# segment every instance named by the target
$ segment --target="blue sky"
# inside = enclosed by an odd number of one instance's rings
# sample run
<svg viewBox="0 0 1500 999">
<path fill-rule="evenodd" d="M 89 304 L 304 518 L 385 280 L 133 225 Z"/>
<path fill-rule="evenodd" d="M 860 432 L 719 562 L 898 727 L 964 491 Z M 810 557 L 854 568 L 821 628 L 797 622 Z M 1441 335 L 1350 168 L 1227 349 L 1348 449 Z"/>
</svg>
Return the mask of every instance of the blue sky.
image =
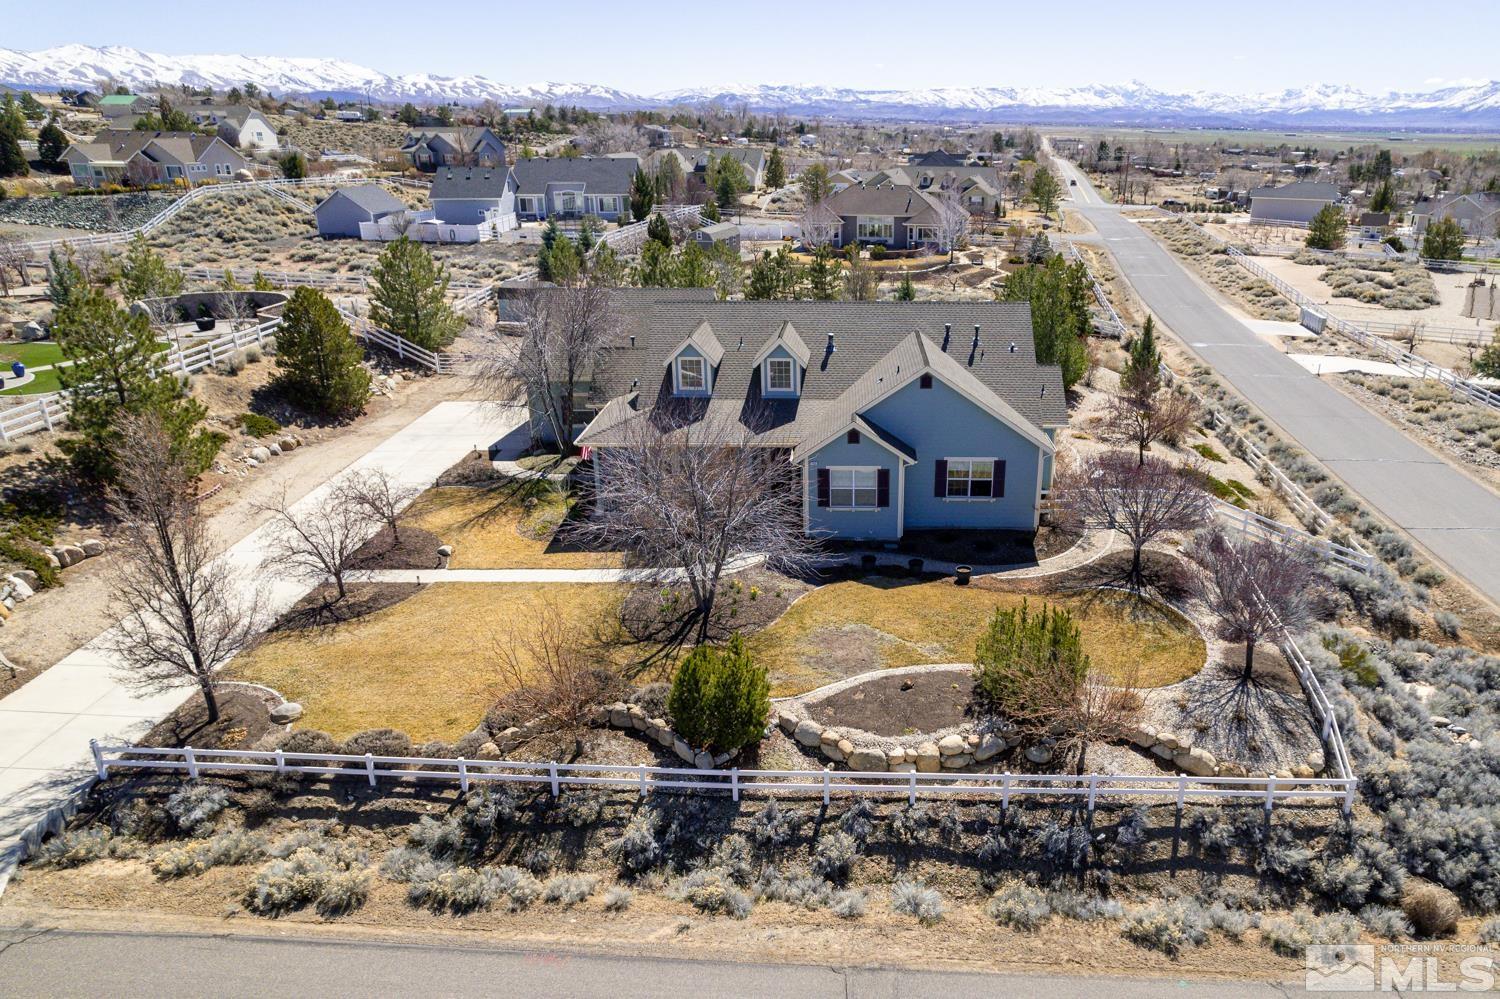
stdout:
<svg viewBox="0 0 1500 999">
<path fill-rule="evenodd" d="M 734 83 L 798 83 L 867 88 L 996 85 L 1063 86 L 1138 80 L 1163 89 L 1202 89 L 1237 93 L 1284 89 L 1316 82 L 1353 85 L 1365 90 L 1420 89 L 1500 75 L 1493 41 L 1500 36 L 1500 5 L 1485 1 L 1453 10 L 1459 30 L 1439 30 L 1437 9 L 1384 0 L 1355 3 L 1267 0 L 1246 6 L 1164 0 L 1138 4 L 1076 0 L 927 5 L 869 0 L 814 13 L 811 6 L 766 0 L 748 3 L 658 1 L 637 4 L 580 0 L 561 3 L 286 0 L 191 4 L 177 17 L 171 4 L 89 0 L 72 5 L 0 0 L 1 47 L 35 49 L 73 42 L 124 45 L 155 52 L 336 57 L 390 73 L 481 74 L 503 82 L 586 81 L 642 92 Z"/>
</svg>

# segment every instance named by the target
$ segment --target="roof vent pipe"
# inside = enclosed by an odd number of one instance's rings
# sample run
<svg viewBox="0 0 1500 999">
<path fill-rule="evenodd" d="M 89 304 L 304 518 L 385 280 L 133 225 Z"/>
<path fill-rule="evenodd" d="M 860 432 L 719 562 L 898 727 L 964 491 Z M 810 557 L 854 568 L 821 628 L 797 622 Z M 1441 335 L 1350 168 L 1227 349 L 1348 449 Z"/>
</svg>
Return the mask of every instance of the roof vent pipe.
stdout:
<svg viewBox="0 0 1500 999">
<path fill-rule="evenodd" d="M 975 323 L 974 328 L 973 347 L 978 348 L 980 341 L 980 325 Z"/>
<path fill-rule="evenodd" d="M 942 348 L 945 352 L 948 348 L 951 337 L 951 323 L 944 323 L 945 330 L 942 344 Z"/>
<path fill-rule="evenodd" d="M 826 351 L 829 353 L 836 352 L 835 337 L 833 333 L 829 333 L 827 337 L 827 342 Z"/>
<path fill-rule="evenodd" d="M 1009 353 L 1015 354 L 1017 350 L 1017 346 L 1015 341 L 1011 341 L 1009 345 Z"/>
<path fill-rule="evenodd" d="M 629 337 L 630 346 L 632 347 L 636 346 L 636 335 L 632 334 Z"/>
</svg>

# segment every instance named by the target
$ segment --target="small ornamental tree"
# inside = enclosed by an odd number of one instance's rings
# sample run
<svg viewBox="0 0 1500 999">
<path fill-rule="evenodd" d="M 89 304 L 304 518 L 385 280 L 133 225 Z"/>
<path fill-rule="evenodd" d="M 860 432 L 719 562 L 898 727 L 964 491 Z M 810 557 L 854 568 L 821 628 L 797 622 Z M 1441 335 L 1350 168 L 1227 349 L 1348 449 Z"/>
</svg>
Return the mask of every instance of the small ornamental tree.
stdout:
<svg viewBox="0 0 1500 999">
<path fill-rule="evenodd" d="M 1161 356 L 1154 334 L 1154 319 L 1149 314 L 1145 320 L 1141 334 L 1132 341 L 1128 351 L 1128 360 L 1121 374 L 1120 383 L 1122 392 L 1154 394 L 1160 383 Z"/>
<path fill-rule="evenodd" d="M 1061 193 L 1061 188 L 1056 178 L 1049 169 L 1042 167 L 1037 169 L 1032 179 L 1028 194 L 1043 217 L 1049 217 L 1056 210 Z"/>
<path fill-rule="evenodd" d="M 648 240 L 654 241 L 669 249 L 673 246 L 673 240 L 670 225 L 664 215 L 658 213 L 651 216 L 646 229 Z"/>
<path fill-rule="evenodd" d="M 1466 236 L 1461 226 L 1450 216 L 1446 216 L 1441 220 L 1430 224 L 1424 234 L 1421 246 L 1421 256 L 1426 259 L 1443 260 L 1457 260 L 1461 259 Z"/>
<path fill-rule="evenodd" d="M 1310 223 L 1305 245 L 1309 248 L 1327 250 L 1339 250 L 1345 246 L 1347 227 L 1347 219 L 1343 210 L 1335 204 L 1330 203 L 1319 210 Z"/>
<path fill-rule="evenodd" d="M 787 181 L 787 173 L 784 159 L 779 148 L 773 148 L 767 162 L 764 176 L 766 187 L 773 190 L 783 187 Z"/>
<path fill-rule="evenodd" d="M 308 164 L 305 156 L 299 151 L 293 150 L 278 158 L 278 165 L 284 178 L 291 179 L 305 179 L 308 175 Z"/>
<path fill-rule="evenodd" d="M 282 323 L 276 334 L 278 383 L 287 396 L 299 405 L 327 416 L 338 418 L 353 416 L 363 411 L 370 394 L 370 375 L 362 366 L 363 351 L 350 332 L 347 324 L 329 299 L 314 289 L 299 287 L 293 293 L 284 311 Z"/>
<path fill-rule="evenodd" d="M 668 699 L 668 711 L 675 729 L 692 747 L 731 752 L 761 739 L 770 707 L 768 677 L 765 668 L 754 663 L 741 636 L 735 633 L 723 648 L 699 645 L 683 661 L 674 677 Z"/>
<path fill-rule="evenodd" d="M 132 302 L 144 299 L 169 298 L 180 294 L 184 284 L 183 275 L 169 266 L 161 255 L 157 253 L 149 246 L 144 235 L 139 233 L 132 239 L 120 271 L 120 291 L 127 301 Z"/>
<path fill-rule="evenodd" d="M 1033 613 L 1024 600 L 1021 609 L 997 610 L 977 643 L 974 668 L 975 689 L 996 713 L 1019 724 L 1037 719 L 1050 710 L 1050 705 L 1030 703 L 1030 695 L 1038 677 L 1045 673 L 1059 674 L 1072 682 L 1081 683 L 1089 668 L 1090 660 L 1083 647 L 1081 632 L 1067 611 L 1044 604 L 1039 613 Z"/>
<path fill-rule="evenodd" d="M 639 166 L 633 175 L 629 196 L 629 202 L 632 219 L 637 222 L 644 220 L 651 212 L 655 199 L 655 188 L 652 180 Z"/>
<path fill-rule="evenodd" d="M 1232 538 L 1218 529 L 1197 538 L 1188 555 L 1205 570 L 1195 578 L 1198 594 L 1218 619 L 1218 635 L 1227 642 L 1245 642 L 1243 681 L 1252 679 L 1256 644 L 1273 638 L 1283 631 L 1296 632 L 1306 628 L 1312 619 L 1312 599 L 1318 574 L 1316 565 L 1306 549 L 1265 538 Z"/>
</svg>

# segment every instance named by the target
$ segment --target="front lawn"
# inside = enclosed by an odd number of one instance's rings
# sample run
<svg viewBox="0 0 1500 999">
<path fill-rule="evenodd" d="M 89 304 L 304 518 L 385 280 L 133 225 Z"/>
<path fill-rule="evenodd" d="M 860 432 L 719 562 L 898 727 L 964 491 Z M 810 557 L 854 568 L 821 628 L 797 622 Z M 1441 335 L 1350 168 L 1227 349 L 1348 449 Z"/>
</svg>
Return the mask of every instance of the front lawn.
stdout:
<svg viewBox="0 0 1500 999">
<path fill-rule="evenodd" d="M 0 364 L 7 368 L 13 361 L 19 361 L 30 368 L 53 364 L 63 360 L 63 355 L 59 346 L 50 340 L 25 343 L 0 343 Z"/>
<path fill-rule="evenodd" d="M 798 694 L 840 678 L 868 670 L 929 663 L 971 662 L 977 638 L 994 610 L 1019 607 L 1025 598 L 1035 607 L 1045 601 L 1065 607 L 1076 615 L 1095 668 L 1146 687 L 1174 683 L 1201 670 L 1206 658 L 1206 644 L 1191 624 L 1174 611 L 1122 592 L 1045 597 L 975 587 L 961 588 L 946 579 L 923 582 L 875 576 L 825 585 L 799 600 L 773 625 L 751 638 L 752 651 L 769 668 L 775 697 Z"/>
<path fill-rule="evenodd" d="M 407 600 L 352 621 L 299 631 L 273 633 L 259 647 L 235 659 L 227 671 L 230 677 L 265 684 L 306 709 L 299 726 L 324 730 L 340 738 L 369 728 L 390 727 L 404 730 L 417 740 L 455 739 L 472 730 L 509 684 L 498 665 L 494 645 L 531 621 L 540 600 L 554 601 L 563 619 L 593 634 L 617 618 L 624 587 L 607 584 L 555 584 L 444 583 L 428 585 Z"/>
<path fill-rule="evenodd" d="M 62 387 L 56 368 L 50 369 L 36 373 L 35 377 L 23 385 L 16 386 L 0 390 L 0 394 L 9 396 L 33 394 L 43 394 L 61 391 Z M 8 365 L 4 369 L 8 377 L 9 370 Z"/>
<path fill-rule="evenodd" d="M 581 551 L 555 539 L 559 526 L 570 514 L 575 500 L 566 492 L 550 483 L 531 480 L 505 480 L 489 486 L 450 486 L 431 489 L 418 499 L 407 516 L 411 523 L 433 533 L 454 548 L 451 568 L 578 568 L 617 567 L 623 564 L 620 554 Z"/>
</svg>

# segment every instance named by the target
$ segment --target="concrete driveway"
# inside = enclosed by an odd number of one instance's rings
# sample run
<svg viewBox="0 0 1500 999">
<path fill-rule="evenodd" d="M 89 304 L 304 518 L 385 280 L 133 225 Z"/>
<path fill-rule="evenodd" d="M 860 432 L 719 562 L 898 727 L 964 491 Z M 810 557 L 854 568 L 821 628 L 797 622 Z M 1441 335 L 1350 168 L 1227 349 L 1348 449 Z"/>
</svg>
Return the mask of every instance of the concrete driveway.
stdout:
<svg viewBox="0 0 1500 999">
<path fill-rule="evenodd" d="M 1494 601 L 1500 601 L 1500 496 L 1427 449 L 1266 342 L 1229 311 L 1140 226 L 1101 200 L 1081 171 L 1066 161 L 1057 160 L 1063 175 L 1077 184 L 1068 187 L 1074 209 L 1093 225 L 1125 277 L 1148 308 L 1214 370 L 1312 456 L 1321 462 L 1373 509 L 1408 533 L 1436 559 Z"/>
</svg>

